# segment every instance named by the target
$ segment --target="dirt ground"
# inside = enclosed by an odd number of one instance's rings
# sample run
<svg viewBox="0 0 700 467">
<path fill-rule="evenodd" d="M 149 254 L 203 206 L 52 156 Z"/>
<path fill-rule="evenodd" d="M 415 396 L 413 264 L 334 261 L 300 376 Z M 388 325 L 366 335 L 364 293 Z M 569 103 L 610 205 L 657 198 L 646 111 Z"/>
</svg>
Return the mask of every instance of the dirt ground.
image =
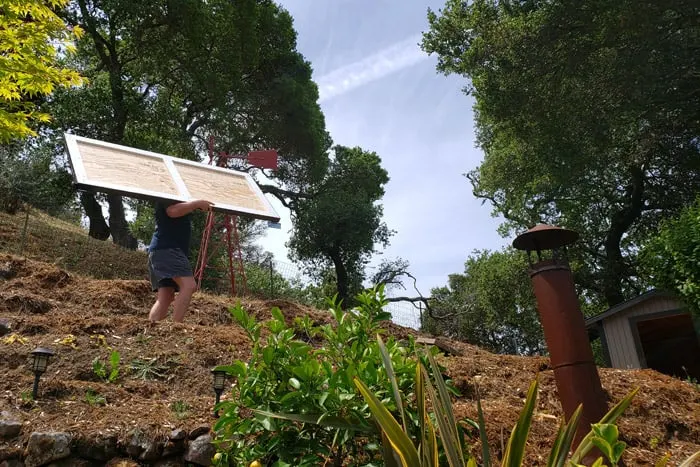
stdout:
<svg viewBox="0 0 700 467">
<path fill-rule="evenodd" d="M 12 329 L 0 339 L 0 410 L 19 412 L 30 429 L 23 430 L 23 437 L 36 430 L 65 430 L 87 437 L 98 432 L 124 436 L 134 427 L 162 437 L 175 428 L 190 430 L 213 421 L 211 415 L 214 398 L 210 368 L 249 356 L 250 345 L 241 328 L 231 322 L 227 309 L 234 301 L 226 297 L 196 294 L 184 325 L 167 321 L 144 335 L 146 318 L 153 296 L 146 280 L 101 280 L 77 275 L 46 263 L 0 254 L 0 320 Z M 457 416 L 475 419 L 474 384 L 478 381 L 488 426 L 488 434 L 494 448 L 507 438 L 522 406 L 529 383 L 539 374 L 540 388 L 537 412 L 530 436 L 527 465 L 543 465 L 561 416 L 552 372 L 546 359 L 495 355 L 468 344 L 451 342 L 463 355 L 444 358 L 448 373 L 464 396 L 453 403 Z M 700 391 L 697 386 L 652 371 L 600 369 L 603 385 L 611 400 L 616 402 L 636 386 L 641 389 L 619 423 L 623 440 L 628 443 L 626 465 L 652 465 L 666 452 L 672 453 L 674 463 L 700 448 Z M 278 306 L 288 318 L 306 314 L 321 322 L 329 322 L 329 314 L 291 302 L 244 299 L 242 305 L 259 319 L 268 319 L 270 307 Z M 26 401 L 34 380 L 29 368 L 29 353 L 39 345 L 57 351 L 41 381 L 39 401 Z M 91 368 L 96 356 L 106 363 L 112 348 L 120 351 L 122 372 L 116 384 L 97 381 Z M 390 333 L 400 338 L 415 331 L 391 325 Z M 86 400 L 86 393 L 102 395 L 105 403 L 91 403 Z M 143 378 L 127 367 L 139 360 Z"/>
</svg>

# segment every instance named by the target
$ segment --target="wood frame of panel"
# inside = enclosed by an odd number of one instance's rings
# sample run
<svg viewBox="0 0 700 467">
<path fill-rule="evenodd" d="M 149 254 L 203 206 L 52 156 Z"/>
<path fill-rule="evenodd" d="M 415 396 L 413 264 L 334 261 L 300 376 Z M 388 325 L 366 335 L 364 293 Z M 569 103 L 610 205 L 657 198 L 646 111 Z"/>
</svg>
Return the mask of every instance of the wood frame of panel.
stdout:
<svg viewBox="0 0 700 467">
<path fill-rule="evenodd" d="M 70 134 L 66 133 L 65 138 L 75 185 L 79 189 L 91 191 L 100 191 L 149 200 L 189 201 L 193 199 L 186 182 L 175 165 L 181 165 L 190 167 L 220 176 L 222 174 L 245 181 L 245 185 L 256 202 L 252 203 L 256 207 L 245 206 L 221 201 L 215 202 L 213 207 L 215 211 L 247 216 L 279 223 L 280 217 L 253 178 L 247 173 L 204 164 L 174 157 Z M 170 189 L 150 189 L 145 187 L 143 183 L 104 181 L 93 179 L 89 176 L 85 161 L 81 152 L 81 144 L 94 146 L 107 153 L 111 151 L 114 157 L 118 153 L 131 155 L 146 160 L 152 171 L 161 163 L 165 169 L 161 171 L 160 186 Z M 124 173 L 125 180 L 133 180 L 140 177 L 144 177 L 145 173 Z M 221 198 L 217 193 L 212 193 L 211 198 Z M 103 170 L 109 170 L 109 164 L 105 162 Z M 167 173 L 167 182 L 163 177 Z M 241 187 L 240 181 L 237 185 Z"/>
</svg>

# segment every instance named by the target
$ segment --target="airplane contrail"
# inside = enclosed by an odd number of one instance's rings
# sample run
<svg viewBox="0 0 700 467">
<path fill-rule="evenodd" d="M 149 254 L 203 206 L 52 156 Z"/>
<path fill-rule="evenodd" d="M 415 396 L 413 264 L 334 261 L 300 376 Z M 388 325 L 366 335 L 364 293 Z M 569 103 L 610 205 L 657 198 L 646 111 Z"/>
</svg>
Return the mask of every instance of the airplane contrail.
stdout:
<svg viewBox="0 0 700 467">
<path fill-rule="evenodd" d="M 373 54 L 359 61 L 341 67 L 330 72 L 316 80 L 319 90 L 319 103 L 327 100 L 406 68 L 430 57 L 420 49 L 418 44 L 421 39 L 421 35 L 417 34 L 394 44 Z"/>
</svg>

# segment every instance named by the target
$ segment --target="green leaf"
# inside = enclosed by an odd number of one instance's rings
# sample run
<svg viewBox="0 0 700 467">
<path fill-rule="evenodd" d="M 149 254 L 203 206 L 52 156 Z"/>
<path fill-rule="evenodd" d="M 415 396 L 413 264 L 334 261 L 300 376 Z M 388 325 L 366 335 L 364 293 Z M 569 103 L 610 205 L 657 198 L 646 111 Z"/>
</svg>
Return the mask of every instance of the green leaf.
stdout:
<svg viewBox="0 0 700 467">
<path fill-rule="evenodd" d="M 438 422 L 443 416 L 445 419 L 445 424 L 441 427 L 439 422 L 438 427 L 441 431 L 444 443 L 446 437 L 448 444 L 453 445 L 456 452 L 456 456 L 453 460 L 459 459 L 459 463 L 463 462 L 464 457 L 460 440 L 459 441 L 457 424 L 453 413 L 451 399 L 440 369 L 433 355 L 428 351 L 427 357 L 430 364 L 433 376 L 439 397 L 437 400 L 431 394 L 431 399 L 435 405 L 436 401 L 440 412 L 436 413 Z M 426 378 L 428 388 L 432 390 L 432 386 Z"/>
<path fill-rule="evenodd" d="M 289 378 L 289 383 L 293 388 L 297 390 L 300 389 L 301 385 L 298 379 L 291 377 L 293 378 Z"/>
<path fill-rule="evenodd" d="M 363 382 L 356 377 L 353 381 L 369 406 L 370 410 L 389 440 L 392 446 L 399 456 L 404 467 L 412 467 L 420 465 L 418 454 L 411 440 L 401 427 L 389 412 Z"/>
<path fill-rule="evenodd" d="M 339 417 L 329 416 L 322 414 L 308 414 L 286 413 L 278 413 L 256 409 L 251 409 L 251 411 L 264 417 L 280 419 L 290 421 L 313 424 L 330 428 L 346 430 L 367 433 L 378 433 L 375 427 L 353 423 Z"/>
<path fill-rule="evenodd" d="M 274 355 L 275 351 L 273 347 L 265 347 L 262 352 L 263 356 L 263 360 L 268 366 L 272 364 L 274 357 Z"/>
<path fill-rule="evenodd" d="M 490 448 L 486 430 L 485 420 L 482 408 L 479 388 L 477 386 L 476 390 L 477 402 L 478 424 L 479 433 L 481 446 L 482 450 L 482 459 L 483 467 L 491 467 Z"/>
<path fill-rule="evenodd" d="M 278 307 L 274 307 L 271 309 L 271 313 L 274 319 L 284 324 L 285 322 L 284 316 L 280 309 Z"/>
<path fill-rule="evenodd" d="M 379 334 L 376 338 L 379 346 L 385 370 L 386 370 L 388 378 L 391 384 L 396 405 L 397 410 L 401 416 L 404 431 L 408 432 L 404 409 L 403 404 L 395 374 L 393 368 L 391 358 Z"/>
<path fill-rule="evenodd" d="M 382 444 L 382 450 L 385 467 L 400 467 L 400 459 L 397 459 L 397 454 L 387 436 L 385 432 L 381 430 Z"/>
<path fill-rule="evenodd" d="M 604 424 L 608 423 L 613 424 L 626 409 L 640 388 L 635 388 L 603 416 L 599 423 Z M 592 429 L 581 441 L 569 461 L 575 464 L 581 463 L 583 458 L 593 447 L 592 439 L 594 434 Z"/>
<path fill-rule="evenodd" d="M 572 415 L 567 423 L 562 423 L 556 438 L 547 463 L 547 467 L 564 467 L 569 454 L 569 451 L 578 426 L 578 422 L 582 412 L 582 405 L 580 404 Z"/>
<path fill-rule="evenodd" d="M 538 385 L 538 381 L 536 379 L 530 386 L 526 399 L 525 405 L 521 412 L 518 420 L 512 432 L 508 442 L 502 463 L 503 467 L 521 467 L 524 456 L 525 449 L 534 411 L 536 405 Z"/>
<path fill-rule="evenodd" d="M 433 386 L 427 377 L 427 371 L 423 368 L 426 373 L 424 376 L 426 381 L 426 388 L 431 400 L 442 442 L 448 462 L 451 467 L 460 467 L 464 465 L 464 458 L 461 448 L 461 444 L 457 436 L 457 429 L 456 425 L 451 425 L 450 420 L 450 415 L 452 415 L 451 402 L 449 398 L 445 401 L 440 394 Z"/>
</svg>

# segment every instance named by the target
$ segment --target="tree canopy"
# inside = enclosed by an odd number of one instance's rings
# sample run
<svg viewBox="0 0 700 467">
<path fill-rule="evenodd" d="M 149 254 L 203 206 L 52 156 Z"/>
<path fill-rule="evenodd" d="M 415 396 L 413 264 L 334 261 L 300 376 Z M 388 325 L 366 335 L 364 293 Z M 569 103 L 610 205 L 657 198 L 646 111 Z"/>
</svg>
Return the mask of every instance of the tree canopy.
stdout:
<svg viewBox="0 0 700 467">
<path fill-rule="evenodd" d="M 0 143 L 4 144 L 17 139 L 37 134 L 32 125 L 39 122 L 49 122 L 49 115 L 36 109 L 39 99 L 52 93 L 56 87 L 82 84 L 82 79 L 76 71 L 65 67 L 58 54 L 60 48 L 64 52 L 71 50 L 71 41 L 80 36 L 81 31 L 78 27 L 70 29 L 53 10 L 67 5 L 68 0 L 2 0 L 0 4 L 0 83 Z"/>
<path fill-rule="evenodd" d="M 657 236 L 646 245 L 642 253 L 642 262 L 655 285 L 660 288 L 677 293 L 685 302 L 687 306 L 700 316 L 700 196 L 695 203 L 682 211 L 678 217 L 666 221 L 661 225 Z"/>
<path fill-rule="evenodd" d="M 384 186 L 389 180 L 386 170 L 381 167 L 381 161 L 377 153 L 365 151 L 358 147 L 334 146 L 334 154 L 324 178 L 319 184 L 313 197 L 299 202 L 293 217 L 294 231 L 288 245 L 294 258 L 306 263 L 313 272 L 322 272 L 330 265 L 335 269 L 338 295 L 346 305 L 351 296 L 361 289 L 364 276 L 364 268 L 377 245 L 387 245 L 391 232 L 382 219 L 383 209 L 379 202 L 384 194 Z"/>
<path fill-rule="evenodd" d="M 263 191 L 272 193 L 289 206 L 325 171 L 330 141 L 318 103 L 318 91 L 311 79 L 311 67 L 296 50 L 296 36 L 289 14 L 273 2 L 215 0 L 211 2 L 192 0 L 137 2 L 122 0 L 71 0 L 64 14 L 66 21 L 85 30 L 85 35 L 77 44 L 78 56 L 71 64 L 91 79 L 89 85 L 57 94 L 49 105 L 57 117 L 56 129 L 71 130 L 81 135 L 192 159 L 206 154 L 209 137 L 216 137 L 217 150 L 234 153 L 264 148 L 276 148 L 281 155 L 280 168 L 269 174 L 278 183 L 262 186 Z M 95 195 L 81 194 L 81 202 L 90 220 L 91 236 L 104 239 L 111 235 L 116 243 L 133 249 L 137 242 L 128 229 L 122 198 L 113 194 L 105 197 L 109 207 L 109 225 L 105 220 Z M 257 170 L 240 166 L 256 175 Z"/>
<path fill-rule="evenodd" d="M 638 250 L 652 237 L 659 222 L 692 202 L 700 189 L 700 95 L 698 91 L 700 32 L 697 3 L 689 0 L 635 1 L 630 0 L 577 2 L 573 0 L 542 1 L 448 0 L 440 12 L 429 11 L 430 30 L 424 34 L 423 49 L 438 56 L 438 71 L 467 77 L 466 92 L 474 96 L 478 142 L 485 154 L 483 163 L 468 174 L 476 196 L 490 202 L 495 212 L 506 219 L 500 231 L 508 237 L 539 222 L 558 224 L 580 232 L 582 238 L 570 253 L 576 267 L 576 279 L 586 297 L 601 307 L 614 305 L 642 290 L 649 283 L 638 271 Z"/>
<path fill-rule="evenodd" d="M 527 262 L 524 253 L 510 248 L 499 251 L 477 250 L 466 260 L 464 274 L 450 274 L 447 286 L 433 289 L 430 302 L 433 314 L 423 314 L 422 329 L 431 333 L 445 335 L 472 343 L 498 353 L 532 355 L 545 353 L 545 344 L 534 294 L 527 272 Z"/>
</svg>

